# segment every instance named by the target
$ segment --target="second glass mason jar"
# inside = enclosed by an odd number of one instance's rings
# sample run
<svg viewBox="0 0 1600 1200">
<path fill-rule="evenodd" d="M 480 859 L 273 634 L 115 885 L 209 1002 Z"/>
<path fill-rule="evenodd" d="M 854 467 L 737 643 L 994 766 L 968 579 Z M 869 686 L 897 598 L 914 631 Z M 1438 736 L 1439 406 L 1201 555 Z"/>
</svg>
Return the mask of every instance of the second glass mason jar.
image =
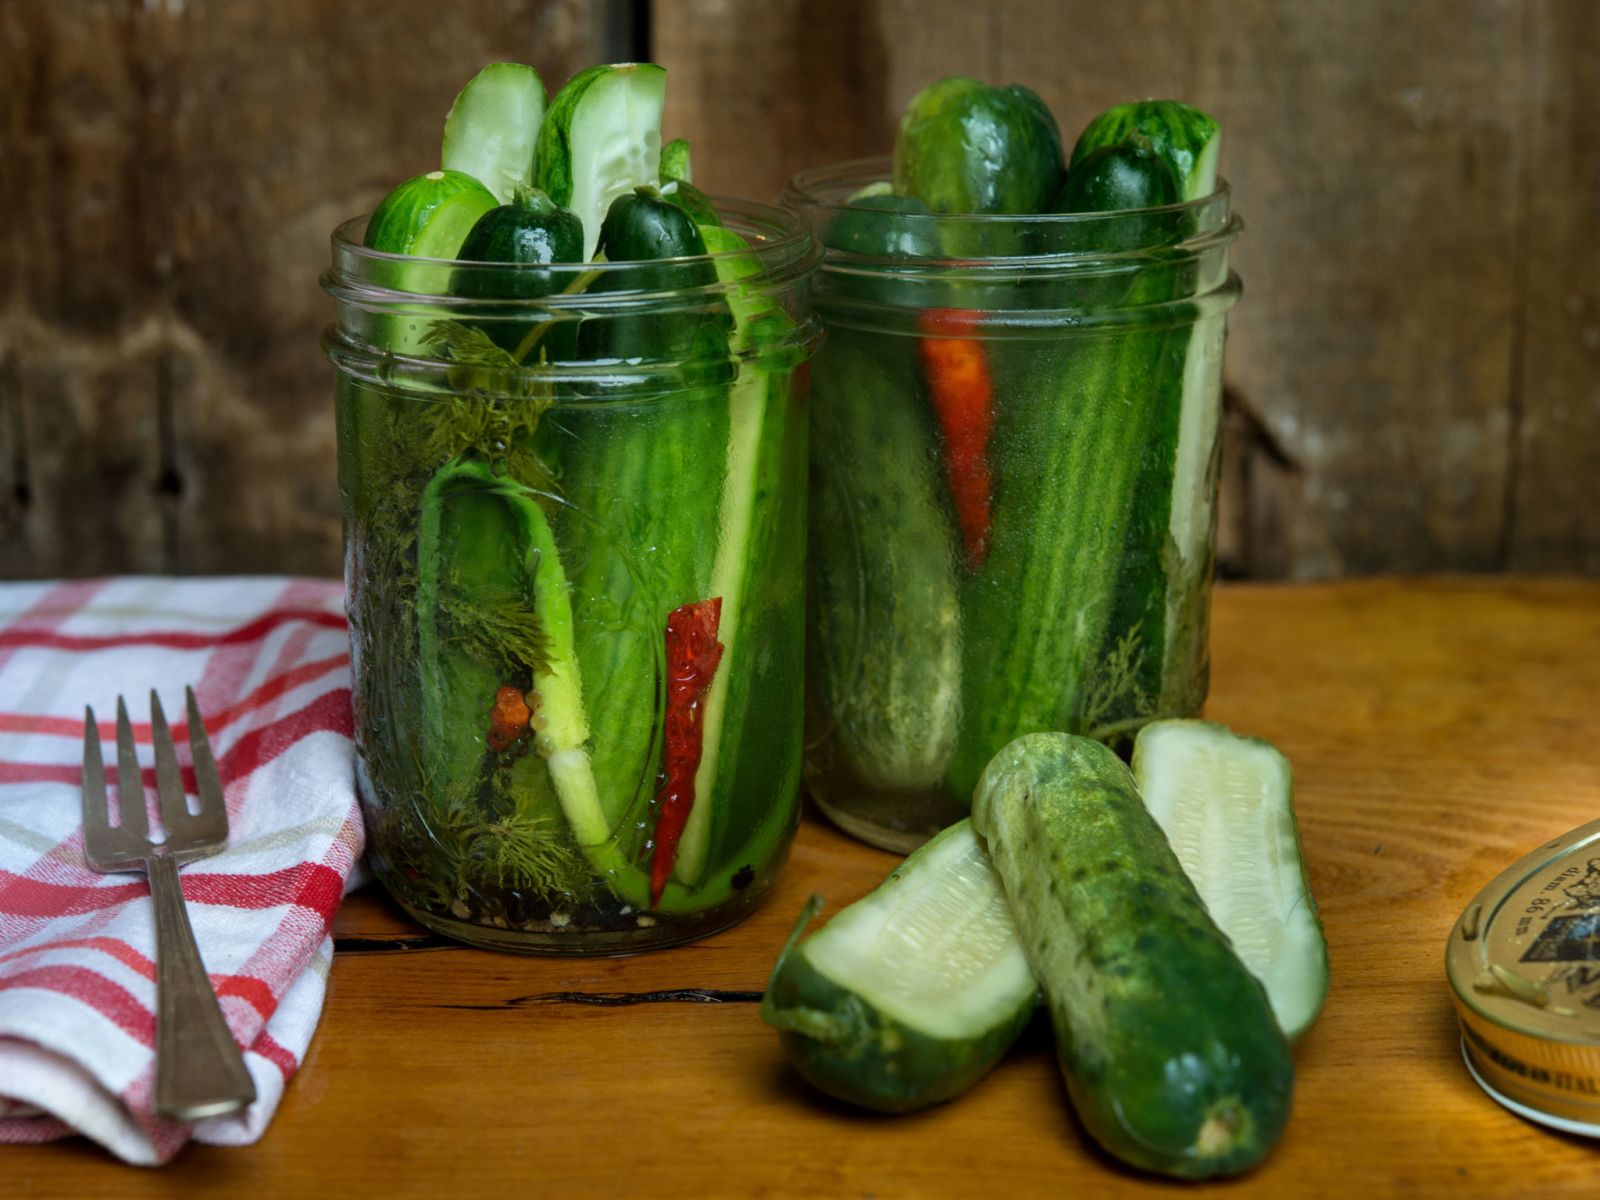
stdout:
<svg viewBox="0 0 1600 1200">
<path fill-rule="evenodd" d="M 614 954 L 677 943 L 729 925 L 749 910 L 780 868 L 797 821 L 802 719 L 803 570 L 807 431 L 797 386 L 818 334 L 807 299 L 816 246 L 800 218 L 763 205 L 717 202 L 732 237 L 708 239 L 709 255 L 650 263 L 507 265 L 415 259 L 363 248 L 360 219 L 338 229 L 324 285 L 336 300 L 336 320 L 323 341 L 338 370 L 337 419 L 360 792 L 373 871 L 414 918 L 457 939 L 507 950 Z"/>
<path fill-rule="evenodd" d="M 809 215 L 825 248 L 813 299 L 829 338 L 813 363 L 809 573 L 807 785 L 822 809 L 847 832 L 904 852 L 968 812 L 973 789 L 990 758 L 1015 736 L 1062 729 L 1122 745 L 1150 718 L 1197 714 L 1206 695 L 1225 314 L 1240 292 L 1226 255 L 1240 228 L 1225 188 L 1190 204 L 1108 214 L 1024 216 L 923 215 L 845 203 L 890 172 L 887 160 L 845 163 L 796 176 L 784 201 Z"/>
</svg>

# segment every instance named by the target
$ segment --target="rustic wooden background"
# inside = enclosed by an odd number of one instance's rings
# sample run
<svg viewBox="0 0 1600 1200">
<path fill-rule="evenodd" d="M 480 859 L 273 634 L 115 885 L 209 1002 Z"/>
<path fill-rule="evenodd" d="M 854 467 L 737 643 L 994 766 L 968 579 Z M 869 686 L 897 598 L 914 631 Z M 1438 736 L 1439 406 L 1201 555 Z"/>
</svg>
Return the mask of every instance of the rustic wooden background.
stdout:
<svg viewBox="0 0 1600 1200">
<path fill-rule="evenodd" d="M 1442 570 L 1600 572 L 1600 8 L 1590 0 L 1120 0 L 748 0 L 273 0 L 8 0 L 0 5 L 0 578 L 139 570 L 337 572 L 339 538 L 329 368 L 317 345 L 331 306 L 317 286 L 331 228 L 404 177 L 436 165 L 439 127 L 454 91 L 486 60 L 511 57 L 535 64 L 552 86 L 589 62 L 649 56 L 670 69 L 668 132 L 693 139 L 697 176 L 708 188 L 770 198 L 793 170 L 822 160 L 887 152 L 901 107 L 927 79 L 958 72 L 1033 85 L 1056 110 L 1069 139 L 1095 110 L 1131 96 L 1177 95 L 1216 113 L 1227 131 L 1222 162 L 1248 226 L 1234 259 L 1247 291 L 1233 318 L 1222 556 L 1233 573 L 1267 578 Z"/>
</svg>

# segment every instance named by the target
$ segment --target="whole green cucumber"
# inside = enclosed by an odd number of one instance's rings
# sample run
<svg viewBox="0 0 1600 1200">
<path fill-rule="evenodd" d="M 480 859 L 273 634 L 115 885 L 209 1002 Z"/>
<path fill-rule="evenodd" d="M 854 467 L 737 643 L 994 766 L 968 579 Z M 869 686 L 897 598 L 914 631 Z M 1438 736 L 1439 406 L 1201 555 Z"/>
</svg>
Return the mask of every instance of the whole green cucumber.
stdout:
<svg viewBox="0 0 1600 1200">
<path fill-rule="evenodd" d="M 957 741 L 961 710 L 961 638 L 956 535 L 946 508 L 933 445 L 936 436 L 916 382 L 915 346 L 910 339 L 867 337 L 847 329 L 835 329 L 813 367 L 812 434 L 823 454 L 813 459 L 810 507 L 809 685 L 830 722 L 818 750 L 837 754 L 858 784 L 875 792 L 893 793 L 932 787 L 944 775 Z"/>
<path fill-rule="evenodd" d="M 464 298 L 500 300 L 531 300 L 546 297 L 562 289 L 561 276 L 535 268 L 541 264 L 582 262 L 583 232 L 580 220 L 571 211 L 557 207 L 540 189 L 519 187 L 512 202 L 483 213 L 468 233 L 458 253 L 459 259 L 481 265 L 455 270 L 451 291 Z M 511 313 L 495 316 L 487 312 L 472 321 L 519 362 L 537 362 L 536 347 L 551 361 L 569 359 L 576 338 L 571 322 L 530 322 Z"/>
<path fill-rule="evenodd" d="M 1064 734 L 1036 734 L 1010 742 L 988 766 L 975 793 L 973 818 L 1003 883 L 1029 961 L 1046 997 L 1056 1034 L 1059 1060 L 1074 1105 L 1090 1134 L 1112 1154 L 1143 1169 L 1192 1178 L 1238 1173 L 1254 1165 L 1275 1142 L 1289 1115 L 1294 1070 L 1289 1048 L 1263 989 L 1219 931 L 1120 759 L 1100 743 Z"/>
<path fill-rule="evenodd" d="M 639 838 L 660 765 L 660 721 L 665 689 L 660 648 L 668 614 L 679 606 L 709 599 L 729 431 L 729 406 L 725 385 L 684 386 L 679 370 L 703 359 L 706 377 L 729 372 L 726 304 L 718 310 L 602 313 L 579 327 L 580 357 L 636 363 L 645 371 L 660 363 L 660 394 L 640 399 L 597 396 L 595 402 L 572 406 L 567 427 L 570 455 L 563 465 L 564 508 L 558 517 L 558 542 L 587 548 L 572 570 L 577 649 L 593 733 L 593 761 L 601 802 L 618 836 Z M 628 265 L 606 272 L 589 292 L 659 292 L 716 282 L 716 268 L 705 256 L 705 241 L 689 216 L 646 187 L 617 197 L 608 211 L 598 242 L 609 262 Z"/>
<path fill-rule="evenodd" d="M 971 77 L 946 77 L 927 86 L 914 97 L 903 114 L 896 140 L 893 169 L 895 193 L 920 198 L 933 212 L 1026 214 L 1044 211 L 1060 185 L 1065 163 L 1058 126 L 1045 104 L 1032 90 L 1019 85 L 991 86 Z"/>
</svg>

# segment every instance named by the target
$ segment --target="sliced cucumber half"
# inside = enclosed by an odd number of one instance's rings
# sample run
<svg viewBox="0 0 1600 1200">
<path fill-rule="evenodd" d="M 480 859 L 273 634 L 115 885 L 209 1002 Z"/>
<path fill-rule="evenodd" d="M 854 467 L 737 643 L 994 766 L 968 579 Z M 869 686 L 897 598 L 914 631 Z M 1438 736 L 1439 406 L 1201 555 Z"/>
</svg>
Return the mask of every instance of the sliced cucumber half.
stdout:
<svg viewBox="0 0 1600 1200">
<path fill-rule="evenodd" d="M 666 82 L 666 70 L 653 64 L 636 63 L 593 67 L 574 76 L 554 97 L 545 115 L 535 158 L 535 181 L 559 205 L 573 210 L 583 222 L 585 260 L 593 257 L 604 218 L 613 200 L 641 185 L 657 186 L 660 176 L 660 121 Z"/>
<path fill-rule="evenodd" d="M 1017 1038 L 1037 1003 L 1037 991 L 999 879 L 968 820 L 943 831 L 908 858 L 871 894 L 840 912 L 821 931 L 796 947 L 794 943 L 818 903 L 814 902 L 776 966 L 763 1003 L 763 1019 L 781 1032 L 789 1059 L 810 1082 L 836 1097 L 879 1111 L 907 1111 L 948 1099 L 978 1080 Z"/>
<path fill-rule="evenodd" d="M 460 171 L 481 181 L 502 205 L 511 203 L 518 188 L 531 185 L 534 155 L 545 112 L 545 88 L 535 69 L 519 63 L 503 62 L 487 65 L 458 94 L 446 118 L 440 164 L 447 170 Z"/>
<path fill-rule="evenodd" d="M 1328 954 L 1317 908 L 1309 887 L 1292 801 L 1291 769 L 1287 757 L 1266 741 L 1238 736 L 1222 725 L 1198 720 L 1164 720 L 1146 725 L 1136 737 L 1133 772 L 1144 803 L 1161 827 L 1216 924 L 1227 935 L 1239 957 L 1264 986 L 1281 1028 L 1292 1041 L 1312 1025 L 1322 1006 L 1329 983 Z"/>
</svg>

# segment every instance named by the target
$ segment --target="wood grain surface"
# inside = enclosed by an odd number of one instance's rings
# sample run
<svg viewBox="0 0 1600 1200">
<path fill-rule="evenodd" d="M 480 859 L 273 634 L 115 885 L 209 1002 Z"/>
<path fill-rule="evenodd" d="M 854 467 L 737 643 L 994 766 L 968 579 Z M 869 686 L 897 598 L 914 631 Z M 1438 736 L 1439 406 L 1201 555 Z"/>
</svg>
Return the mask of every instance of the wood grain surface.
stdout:
<svg viewBox="0 0 1600 1200">
<path fill-rule="evenodd" d="M 1177 1194 L 1184 1186 L 1127 1173 L 1094 1151 L 1074 1122 L 1054 1065 L 1048 1029 L 1036 1026 L 992 1075 L 959 1101 L 904 1119 L 860 1115 L 813 1095 L 787 1068 L 755 1005 L 773 959 L 806 895 L 823 892 L 831 910 L 868 892 L 896 861 L 807 817 L 789 865 L 768 902 L 744 925 L 695 945 L 623 960 L 525 959 L 460 948 L 418 930 L 370 891 L 348 900 L 335 927 L 338 949 L 323 1023 L 274 1123 L 257 1147 L 227 1150 L 193 1146 L 159 1172 L 122 1167 L 85 1142 L 0 1149 L 8 1196 L 133 1197 L 175 1194 L 745 1197 L 1106 1196 Z M 1331 948 L 1333 983 L 1324 1016 L 1298 1045 L 1295 1114 L 1283 1141 L 1253 1175 L 1200 1190 L 1264 1197 L 1591 1195 L 1600 1161 L 1592 1144 L 1534 1127 L 1488 1101 L 1463 1070 L 1441 959 L 1449 927 L 1477 888 L 1524 851 L 1593 817 L 1600 797 L 1600 583 L 1377 582 L 1337 585 L 1221 588 L 1215 602 L 1212 717 L 1274 741 L 1292 757 L 1306 853 Z"/>
</svg>

